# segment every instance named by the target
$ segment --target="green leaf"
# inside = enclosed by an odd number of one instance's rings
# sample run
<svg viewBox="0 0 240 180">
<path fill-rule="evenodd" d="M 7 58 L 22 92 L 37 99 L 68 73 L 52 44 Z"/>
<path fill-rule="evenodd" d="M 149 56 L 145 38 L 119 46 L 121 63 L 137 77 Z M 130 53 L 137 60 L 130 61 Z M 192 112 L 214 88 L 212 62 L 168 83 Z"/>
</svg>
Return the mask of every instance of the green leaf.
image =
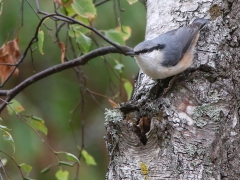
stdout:
<svg viewBox="0 0 240 180">
<path fill-rule="evenodd" d="M 70 6 L 72 4 L 72 0 L 61 0 L 63 6 L 66 7 Z"/>
<path fill-rule="evenodd" d="M 92 40 L 88 37 L 81 33 L 80 34 L 76 40 L 77 43 L 79 44 L 83 51 L 85 53 L 89 52 L 90 47 L 91 47 Z"/>
<path fill-rule="evenodd" d="M 74 155 L 70 153 L 66 153 L 66 156 L 67 160 L 74 162 L 80 163 L 79 159 Z"/>
<path fill-rule="evenodd" d="M 125 42 L 120 32 L 114 29 L 109 29 L 111 30 L 106 30 L 105 32 L 105 36 L 111 40 L 119 44 L 124 45 L 125 45 Z"/>
<path fill-rule="evenodd" d="M 64 165 L 68 166 L 73 167 L 74 164 L 73 163 L 69 163 L 64 161 L 59 161 L 59 165 Z"/>
<path fill-rule="evenodd" d="M 7 109 L 9 114 L 12 115 L 16 112 L 18 113 L 24 111 L 24 108 L 22 106 L 17 100 L 13 99 L 14 100 L 10 100 L 12 101 L 8 104 Z"/>
<path fill-rule="evenodd" d="M 79 37 L 81 34 L 85 34 L 91 31 L 77 24 L 72 24 L 74 25 L 70 25 L 70 27 L 68 33 L 69 36 L 75 38 Z"/>
<path fill-rule="evenodd" d="M 44 122 L 44 120 L 42 118 L 34 116 L 31 116 L 32 119 L 37 121 Z"/>
<path fill-rule="evenodd" d="M 12 129 L 10 129 L 5 126 L 0 125 L 0 130 L 6 130 L 10 131 Z"/>
<path fill-rule="evenodd" d="M 11 144 L 13 148 L 13 153 L 15 153 L 15 144 L 13 139 L 10 133 L 6 131 L 4 131 L 3 134 L 3 139 Z"/>
<path fill-rule="evenodd" d="M 80 32 L 79 31 L 75 31 L 75 26 L 79 26 L 76 24 L 72 25 L 70 25 L 70 27 L 68 31 L 68 35 L 73 38 L 75 38 L 79 36 L 80 34 Z"/>
<path fill-rule="evenodd" d="M 131 29 L 129 26 L 118 26 L 116 29 L 120 34 L 124 40 L 125 41 L 130 38 L 132 30 Z"/>
<path fill-rule="evenodd" d="M 68 33 L 70 37 L 76 38 L 77 37 L 81 34 L 81 29 L 80 25 L 76 24 L 72 24 L 74 25 L 70 25 L 70 28 Z"/>
<path fill-rule="evenodd" d="M 89 26 L 91 25 L 91 23 L 88 18 L 80 17 L 82 16 L 76 15 L 76 14 L 72 7 L 73 6 L 67 6 L 69 7 L 65 7 L 63 14 L 65 14 L 69 16 L 74 16 L 76 20 L 77 20 L 86 25 Z M 70 25 L 70 27 L 69 31 L 72 30 L 70 31 L 80 32 L 84 34 L 88 33 L 89 31 L 90 33 L 90 30 L 78 24 L 74 24 Z M 75 37 L 77 36 L 73 34 L 75 33 L 69 33 L 73 36 L 70 37 Z"/>
<path fill-rule="evenodd" d="M 138 2 L 138 0 L 127 0 L 130 5 L 132 5 L 134 3 Z"/>
<path fill-rule="evenodd" d="M 45 54 L 43 52 L 43 48 L 44 36 L 44 32 L 41 30 L 39 30 L 38 33 L 38 48 L 41 54 Z"/>
<path fill-rule="evenodd" d="M 95 160 L 87 151 L 83 149 L 81 153 L 87 165 L 97 165 L 96 161 Z"/>
<path fill-rule="evenodd" d="M 58 180 L 68 180 L 69 172 L 68 171 L 64 171 L 61 169 L 57 171 L 55 175 Z"/>
<path fill-rule="evenodd" d="M 30 126 L 38 131 L 39 131 L 45 134 L 46 136 L 48 132 L 47 126 L 46 128 L 45 123 L 43 119 L 35 117 L 36 116 L 32 116 L 30 117 L 32 118 L 27 120 Z"/>
<path fill-rule="evenodd" d="M 72 7 L 79 16 L 90 19 L 94 19 L 96 16 L 96 9 L 92 1 L 93 0 L 74 0 L 73 5 L 72 3 Z"/>
<path fill-rule="evenodd" d="M 70 153 L 61 151 L 59 152 L 55 152 L 55 154 L 58 154 L 56 155 L 61 154 L 65 155 L 66 159 L 70 161 L 80 163 L 79 159 L 74 155 Z M 67 163 L 63 161 L 61 161 L 64 163 Z M 72 165 L 71 163 L 70 165 Z M 69 166 L 69 163 L 68 164 Z"/>
<path fill-rule="evenodd" d="M 130 81 L 126 79 L 122 79 L 124 82 L 124 88 L 127 94 L 127 95 L 129 101 L 132 95 L 133 89 L 133 87 Z"/>
<path fill-rule="evenodd" d="M 19 165 L 27 174 L 27 175 L 31 172 L 32 168 L 32 167 L 24 163 L 23 163 Z"/>
<path fill-rule="evenodd" d="M 43 174 L 47 173 L 50 169 L 50 166 L 47 167 L 43 169 L 42 169 L 40 173 Z"/>
<path fill-rule="evenodd" d="M 68 7 L 64 7 L 61 9 L 63 14 L 69 16 L 70 17 L 74 15 L 75 14 L 76 14 L 72 7 L 73 6 L 66 6 Z"/>
</svg>

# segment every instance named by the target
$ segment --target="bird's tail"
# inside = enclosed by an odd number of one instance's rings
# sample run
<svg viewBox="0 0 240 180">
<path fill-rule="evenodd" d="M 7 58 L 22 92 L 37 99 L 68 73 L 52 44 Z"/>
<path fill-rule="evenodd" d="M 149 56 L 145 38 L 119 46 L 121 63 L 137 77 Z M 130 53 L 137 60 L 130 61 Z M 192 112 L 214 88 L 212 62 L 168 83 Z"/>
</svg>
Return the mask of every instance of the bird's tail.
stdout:
<svg viewBox="0 0 240 180">
<path fill-rule="evenodd" d="M 199 30 L 201 30 L 205 25 L 209 23 L 209 20 L 201 18 L 197 18 L 191 23 L 194 25 L 198 26 Z"/>
</svg>

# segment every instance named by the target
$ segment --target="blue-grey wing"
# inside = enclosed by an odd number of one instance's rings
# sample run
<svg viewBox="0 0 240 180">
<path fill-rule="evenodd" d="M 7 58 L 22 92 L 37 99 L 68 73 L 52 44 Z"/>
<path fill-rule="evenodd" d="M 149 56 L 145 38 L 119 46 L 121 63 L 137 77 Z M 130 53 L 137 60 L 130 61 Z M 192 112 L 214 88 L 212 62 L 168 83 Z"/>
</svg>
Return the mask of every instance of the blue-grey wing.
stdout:
<svg viewBox="0 0 240 180">
<path fill-rule="evenodd" d="M 187 25 L 186 27 L 182 27 L 178 29 L 168 32 L 162 36 L 165 36 L 164 41 L 166 42 L 166 46 L 164 50 L 164 60 L 162 63 L 163 66 L 169 67 L 174 66 L 180 61 L 183 56 L 187 51 L 190 47 L 195 38 L 196 38 L 197 34 L 200 31 L 196 28 L 189 28 Z"/>
<path fill-rule="evenodd" d="M 177 42 L 181 43 L 182 51 L 182 57 L 186 52 L 189 48 L 190 48 L 194 41 L 197 37 L 199 32 L 209 21 L 205 19 L 201 18 L 196 18 L 192 23 L 188 25 L 175 30 L 173 36 L 174 36 Z M 168 32 L 171 34 L 173 34 L 172 32 Z"/>
<path fill-rule="evenodd" d="M 164 34 L 163 35 L 163 36 L 165 40 L 164 41 L 168 42 L 168 43 L 169 49 L 166 49 L 166 58 L 164 58 L 164 62 L 162 62 L 163 65 L 168 66 L 172 66 L 176 65 L 183 56 L 192 45 L 195 40 L 198 36 L 199 31 L 204 27 L 204 25 L 208 23 L 210 21 L 200 18 L 198 18 L 194 20 L 192 24 L 170 31 Z M 167 52 L 170 52 L 168 55 Z M 176 50 L 175 51 L 175 52 L 172 51 Z"/>
<path fill-rule="evenodd" d="M 196 26 L 191 26 L 192 24 L 190 26 L 186 26 L 178 29 L 178 30 L 175 35 L 176 41 L 180 43 L 182 49 L 181 54 L 181 59 L 182 57 L 187 51 L 191 46 L 192 45 L 194 40 L 196 39 L 194 38 L 197 38 L 199 32 L 199 28 Z"/>
</svg>

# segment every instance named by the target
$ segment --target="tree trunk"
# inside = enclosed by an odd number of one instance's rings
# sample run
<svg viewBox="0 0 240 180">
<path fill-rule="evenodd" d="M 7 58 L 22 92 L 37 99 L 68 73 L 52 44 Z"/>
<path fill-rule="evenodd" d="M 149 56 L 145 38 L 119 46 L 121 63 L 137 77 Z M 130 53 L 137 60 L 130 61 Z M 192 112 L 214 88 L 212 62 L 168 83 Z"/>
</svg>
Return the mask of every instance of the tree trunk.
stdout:
<svg viewBox="0 0 240 180">
<path fill-rule="evenodd" d="M 234 0 L 199 0 L 193 1 L 147 0 L 147 16 L 146 39 L 150 39 L 162 33 L 190 23 L 195 16 L 210 19 L 210 23 L 200 34 L 199 40 L 196 48 L 194 62 L 191 68 L 180 75 L 177 80 L 169 83 L 170 78 L 163 80 L 153 80 L 140 73 L 135 85 L 135 91 L 131 101 L 122 104 L 117 108 L 106 111 L 106 143 L 110 158 L 106 179 L 112 180 L 127 179 L 139 180 L 144 179 L 154 180 L 167 179 L 207 179 L 240 179 L 240 126 L 239 122 L 240 106 L 240 30 L 239 26 L 240 18 L 240 0 Z M 165 95 L 163 89 L 169 86 L 172 82 L 172 86 Z"/>
</svg>

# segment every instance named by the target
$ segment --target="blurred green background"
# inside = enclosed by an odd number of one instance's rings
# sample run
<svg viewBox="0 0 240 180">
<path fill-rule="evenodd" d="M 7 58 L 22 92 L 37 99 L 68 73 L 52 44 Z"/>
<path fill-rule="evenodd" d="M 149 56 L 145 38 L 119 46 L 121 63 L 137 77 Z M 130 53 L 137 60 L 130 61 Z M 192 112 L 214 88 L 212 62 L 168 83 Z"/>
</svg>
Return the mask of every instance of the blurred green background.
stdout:
<svg viewBox="0 0 240 180">
<path fill-rule="evenodd" d="M 73 69 L 69 69 L 41 80 L 28 87 L 15 97 L 21 104 L 25 110 L 22 114 L 38 116 L 45 120 L 45 123 L 48 129 L 48 135 L 41 134 L 42 138 L 56 151 L 66 151 L 78 156 L 79 152 L 77 148 L 82 142 L 82 133 L 81 128 L 84 123 L 84 142 L 85 148 L 96 160 L 98 166 L 87 166 L 85 162 L 81 160 L 79 179 L 89 180 L 104 179 L 106 173 L 109 160 L 103 137 L 105 135 L 104 118 L 104 108 L 111 108 L 107 98 L 95 95 L 93 99 L 90 93 L 85 92 L 81 96 L 79 88 L 83 88 L 79 83 L 76 74 Z M 33 169 L 29 176 L 34 179 L 45 180 L 51 180 L 56 179 L 55 174 L 60 166 L 54 166 L 47 174 L 40 174 L 41 170 L 51 164 L 57 163 L 55 155 L 27 125 L 15 116 L 10 116 L 5 109 L 1 114 L 2 120 L 0 124 L 12 129 L 10 132 L 15 140 L 16 152 L 12 154 L 13 151 L 11 145 L 0 138 L 0 149 L 5 152 L 14 157 L 17 163 L 25 163 L 33 167 Z M 113 69 L 116 64 L 114 59 L 117 59 L 124 64 L 122 77 L 134 83 L 134 78 L 138 72 L 138 68 L 133 58 L 117 55 L 108 55 L 105 60 L 102 58 L 97 58 L 92 60 L 82 68 L 86 77 L 86 86 L 91 90 L 97 93 L 108 96 L 113 96 L 121 91 L 121 101 L 127 101 L 126 95 L 118 77 L 113 75 L 118 71 L 112 72 L 108 65 Z M 128 4 L 127 0 L 120 0 L 121 7 L 125 12 L 114 11 L 114 3 L 119 2 L 113 0 L 97 7 L 97 17 L 93 24 L 96 29 L 103 30 L 112 29 L 119 25 L 116 19 L 121 18 L 121 25 L 126 25 L 132 27 L 132 36 L 127 42 L 128 46 L 133 47 L 138 43 L 144 39 L 146 11 L 144 5 L 139 2 L 132 5 Z M 23 26 L 20 28 L 22 22 L 21 13 L 21 1 L 17 0 L 3 0 L 3 11 L 0 17 L 0 45 L 7 41 L 19 37 L 19 46 L 22 54 L 35 32 L 39 19 L 29 6 L 24 0 L 23 12 Z M 41 55 L 37 49 L 32 53 L 33 58 L 32 60 L 30 51 L 19 68 L 20 72 L 18 77 L 13 77 L 2 89 L 10 89 L 18 84 L 28 77 L 36 73 L 53 65 L 61 63 L 61 53 L 54 37 L 55 30 L 54 21 L 49 19 L 45 23 L 54 30 L 50 32 L 43 26 L 40 28 L 45 32 L 44 51 L 44 55 Z M 17 180 L 21 179 L 20 172 L 14 163 L 8 158 L 6 168 L 12 179 Z M 40 5 L 42 10 L 50 13 L 53 12 L 53 0 L 40 0 Z M 62 165 L 62 169 L 70 172 L 70 179 L 74 179 L 76 172 L 76 166 L 70 168 Z M 78 107 L 75 113 L 71 113 L 72 111 L 81 100 L 82 97 L 84 100 L 84 106 Z M 66 37 L 66 31 L 63 31 L 60 38 L 64 41 Z M 29 0 L 35 9 L 35 1 Z M 0 154 L 0 158 L 6 158 L 5 154 Z M 70 50 L 66 54 L 72 58 Z M 32 49 L 38 46 L 33 45 Z"/>
</svg>

